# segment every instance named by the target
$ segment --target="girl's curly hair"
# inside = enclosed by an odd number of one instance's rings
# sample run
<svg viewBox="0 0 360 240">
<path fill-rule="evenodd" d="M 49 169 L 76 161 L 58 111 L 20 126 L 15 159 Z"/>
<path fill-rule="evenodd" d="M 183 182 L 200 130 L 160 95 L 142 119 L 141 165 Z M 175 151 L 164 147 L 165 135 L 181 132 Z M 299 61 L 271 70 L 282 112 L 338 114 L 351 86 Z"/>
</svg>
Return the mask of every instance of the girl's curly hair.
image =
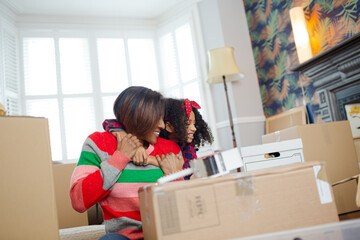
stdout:
<svg viewBox="0 0 360 240">
<path fill-rule="evenodd" d="M 173 126 L 178 138 L 178 145 L 183 146 L 187 145 L 187 127 L 189 124 L 185 108 L 183 107 L 185 101 L 184 99 L 180 99 L 167 98 L 165 101 L 166 109 L 164 117 L 164 122 L 170 122 L 172 126 Z M 194 138 L 192 144 L 196 147 L 202 146 L 206 143 L 213 143 L 213 137 L 210 129 L 207 124 L 203 119 L 199 112 L 196 108 L 192 107 L 192 111 L 194 112 L 195 116 L 195 126 L 197 130 L 194 134 Z M 169 139 L 169 133 L 165 129 L 161 131 L 160 136 L 164 138 Z"/>
</svg>

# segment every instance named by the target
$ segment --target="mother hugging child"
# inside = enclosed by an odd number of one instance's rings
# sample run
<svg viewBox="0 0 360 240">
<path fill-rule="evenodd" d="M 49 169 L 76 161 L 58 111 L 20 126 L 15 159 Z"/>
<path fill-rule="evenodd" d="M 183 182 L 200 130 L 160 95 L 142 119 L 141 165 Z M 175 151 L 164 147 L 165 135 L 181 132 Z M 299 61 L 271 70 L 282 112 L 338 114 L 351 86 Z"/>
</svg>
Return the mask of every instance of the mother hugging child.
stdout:
<svg viewBox="0 0 360 240">
<path fill-rule="evenodd" d="M 151 183 L 155 183 L 162 176 L 181 170 L 184 163 L 183 157 L 180 153 L 180 148 L 174 141 L 159 138 L 160 131 L 165 128 L 164 119 L 165 102 L 161 94 L 155 91 L 142 87 L 129 87 L 119 94 L 114 104 L 114 113 L 117 121 L 126 131 L 111 133 L 107 131 L 93 133 L 85 140 L 80 157 L 71 179 L 70 196 L 73 208 L 82 213 L 95 204 L 99 203 L 103 212 L 106 235 L 100 239 L 143 239 L 138 196 L 138 188 Z M 147 164 L 147 159 L 143 156 L 151 156 L 156 157 L 156 165 Z"/>
</svg>

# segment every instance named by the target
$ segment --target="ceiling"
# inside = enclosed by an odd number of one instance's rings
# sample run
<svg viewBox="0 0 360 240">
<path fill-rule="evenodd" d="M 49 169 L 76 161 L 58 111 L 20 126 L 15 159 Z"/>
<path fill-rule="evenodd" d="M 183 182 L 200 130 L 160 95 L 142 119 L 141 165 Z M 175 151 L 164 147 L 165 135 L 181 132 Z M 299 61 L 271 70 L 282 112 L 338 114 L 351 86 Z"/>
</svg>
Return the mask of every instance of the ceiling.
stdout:
<svg viewBox="0 0 360 240">
<path fill-rule="evenodd" d="M 19 15 L 66 16 L 89 17 L 107 17 L 132 18 L 151 19 L 159 17 L 171 9 L 181 4 L 185 0 L 0 0 L 3 3 L 11 9 L 15 14 Z"/>
</svg>

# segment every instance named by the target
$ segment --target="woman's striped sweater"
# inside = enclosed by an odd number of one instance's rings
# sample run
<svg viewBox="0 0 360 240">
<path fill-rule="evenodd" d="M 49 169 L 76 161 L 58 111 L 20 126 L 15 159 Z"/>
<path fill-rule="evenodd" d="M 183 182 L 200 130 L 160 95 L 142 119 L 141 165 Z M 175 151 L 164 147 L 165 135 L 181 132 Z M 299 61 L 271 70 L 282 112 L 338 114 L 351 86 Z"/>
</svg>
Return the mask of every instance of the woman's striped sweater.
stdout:
<svg viewBox="0 0 360 240">
<path fill-rule="evenodd" d="M 137 166 L 133 164 L 127 156 L 116 150 L 117 144 L 116 138 L 111 134 L 107 132 L 95 132 L 87 138 L 84 144 L 80 158 L 76 167 L 73 173 L 71 181 L 70 196 L 73 208 L 82 213 L 95 204 L 99 202 L 103 212 L 105 226 L 106 232 L 117 232 L 126 236 L 131 239 L 139 239 L 143 238 L 138 196 L 138 188 L 145 185 L 156 182 L 158 178 L 165 176 L 160 168 L 151 165 L 143 166 Z M 155 156 L 172 152 L 176 154 L 180 154 L 180 149 L 176 143 L 159 137 L 155 149 L 151 144 L 147 151 L 149 155 Z"/>
</svg>

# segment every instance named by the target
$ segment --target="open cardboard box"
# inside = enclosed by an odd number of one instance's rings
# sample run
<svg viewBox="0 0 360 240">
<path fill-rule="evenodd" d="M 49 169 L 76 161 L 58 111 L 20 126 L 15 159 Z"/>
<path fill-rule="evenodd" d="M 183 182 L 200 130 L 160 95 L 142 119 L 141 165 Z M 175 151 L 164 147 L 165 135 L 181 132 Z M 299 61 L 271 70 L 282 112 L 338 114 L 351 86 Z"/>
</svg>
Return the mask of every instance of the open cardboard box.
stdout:
<svg viewBox="0 0 360 240">
<path fill-rule="evenodd" d="M 105 234 L 104 225 L 81 226 L 87 224 L 87 213 L 78 213 L 72 209 L 69 197 L 70 180 L 75 164 L 52 165 L 48 122 L 46 118 L 0 116 L 0 153 L 2 165 L 0 169 L 0 186 L 1 196 L 0 200 L 1 212 L 0 224 L 1 228 L 0 239 L 12 240 L 27 239 L 45 239 L 54 240 L 58 239 L 95 240 Z"/>
<path fill-rule="evenodd" d="M 139 196 L 141 217 L 143 224 L 144 238 L 148 240 L 155 239 L 174 240 L 179 239 L 226 239 L 254 235 L 322 224 L 339 221 L 331 187 L 327 181 L 326 168 L 321 164 L 314 162 L 312 163 L 301 163 L 253 172 L 245 172 L 226 175 L 221 177 L 172 182 L 164 184 L 155 184 L 146 186 L 139 189 Z"/>
<path fill-rule="evenodd" d="M 0 169 L 0 189 L 1 193 L 0 204 L 2 208 L 0 222 L 1 229 L 0 234 L 0 239 L 49 239 L 54 240 L 59 239 L 58 219 L 57 215 L 50 146 L 49 141 L 49 131 L 47 119 L 43 118 L 21 117 L 4 117 L 0 116 L 0 152 L 2 165 Z"/>
<path fill-rule="evenodd" d="M 88 225 L 88 216 L 87 212 L 81 213 L 75 211 L 72 207 L 69 194 L 70 188 L 70 182 L 72 174 L 76 165 L 75 162 L 71 164 L 57 164 L 53 165 L 54 180 L 56 203 L 58 216 L 59 228 L 60 229 L 75 227 Z"/>
</svg>

